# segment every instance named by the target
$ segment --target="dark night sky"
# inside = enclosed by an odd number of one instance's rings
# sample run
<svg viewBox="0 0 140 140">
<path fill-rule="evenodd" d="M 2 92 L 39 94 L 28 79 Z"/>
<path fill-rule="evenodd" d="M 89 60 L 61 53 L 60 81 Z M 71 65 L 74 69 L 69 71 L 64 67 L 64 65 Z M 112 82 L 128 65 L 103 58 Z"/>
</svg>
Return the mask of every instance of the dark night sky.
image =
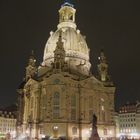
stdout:
<svg viewBox="0 0 140 140">
<path fill-rule="evenodd" d="M 93 73 L 96 71 L 97 57 L 101 49 L 104 48 L 109 64 L 110 72 L 111 75 L 116 87 L 116 98 L 117 106 L 127 101 L 140 100 L 140 10 L 138 0 L 73 0 L 73 2 L 77 11 L 76 21 L 80 30 L 82 34 L 86 35 L 88 45 L 91 50 L 91 60 L 93 69 Z M 7 105 L 11 104 L 16 101 L 16 90 L 22 79 L 24 75 L 25 69 L 31 50 L 35 50 L 36 58 L 37 56 L 38 64 L 42 62 L 44 46 L 49 36 L 51 30 L 55 31 L 58 21 L 58 10 L 63 1 L 64 0 L 1 0 L 0 3 L 0 66 L 1 64 L 0 73 L 0 105 Z"/>
</svg>

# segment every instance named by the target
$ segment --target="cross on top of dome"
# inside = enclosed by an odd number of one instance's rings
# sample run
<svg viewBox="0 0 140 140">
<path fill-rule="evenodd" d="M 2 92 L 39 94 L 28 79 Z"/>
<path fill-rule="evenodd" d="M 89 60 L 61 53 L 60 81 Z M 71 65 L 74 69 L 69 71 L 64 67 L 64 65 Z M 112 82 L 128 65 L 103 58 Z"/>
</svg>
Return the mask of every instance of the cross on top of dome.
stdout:
<svg viewBox="0 0 140 140">
<path fill-rule="evenodd" d="M 70 0 L 64 0 L 64 4 L 61 5 L 61 7 L 67 6 L 74 7 L 74 6 L 71 2 Z"/>
</svg>

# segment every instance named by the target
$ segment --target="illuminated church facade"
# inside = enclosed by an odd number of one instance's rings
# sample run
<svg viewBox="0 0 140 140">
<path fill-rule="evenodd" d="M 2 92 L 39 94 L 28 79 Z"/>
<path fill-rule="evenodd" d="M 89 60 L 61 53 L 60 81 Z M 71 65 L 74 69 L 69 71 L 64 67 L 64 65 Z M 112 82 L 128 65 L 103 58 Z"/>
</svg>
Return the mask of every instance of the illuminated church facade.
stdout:
<svg viewBox="0 0 140 140">
<path fill-rule="evenodd" d="M 114 108 L 114 96 L 115 88 L 108 75 L 108 65 L 106 61 L 106 57 L 102 51 L 99 58 L 99 63 L 98 67 L 99 75 L 97 79 L 91 72 L 91 64 L 89 58 L 89 53 L 90 51 L 88 47 L 84 36 L 80 32 L 77 28 L 75 21 L 75 16 L 76 10 L 72 4 L 65 2 L 61 7 L 59 11 L 59 23 L 55 32 L 50 32 L 50 36 L 47 42 L 44 50 L 44 54 L 43 61 L 41 65 L 37 67 L 35 58 L 33 54 L 29 57 L 29 62 L 26 68 L 26 74 L 25 79 L 19 87 L 17 91 L 18 91 L 18 123 L 17 125 L 18 135 L 23 134 L 30 137 L 34 138 L 43 139 L 41 138 L 48 139 L 87 140 L 89 139 L 91 132 L 91 121 L 93 113 L 95 113 L 98 119 L 98 128 L 99 136 L 104 139 L 115 139 L 115 127 L 113 118 Z"/>
</svg>

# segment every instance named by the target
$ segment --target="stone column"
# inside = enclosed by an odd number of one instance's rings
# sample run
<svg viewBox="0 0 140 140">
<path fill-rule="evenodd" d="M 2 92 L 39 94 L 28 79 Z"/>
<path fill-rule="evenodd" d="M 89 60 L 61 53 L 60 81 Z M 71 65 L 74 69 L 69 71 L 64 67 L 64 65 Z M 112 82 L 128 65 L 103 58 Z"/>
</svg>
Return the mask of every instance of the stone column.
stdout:
<svg viewBox="0 0 140 140">
<path fill-rule="evenodd" d="M 40 110 L 40 93 L 41 89 L 39 87 L 35 92 L 35 111 L 34 109 L 35 113 L 34 111 L 35 115 L 34 121 L 35 123 L 35 127 L 34 125 L 35 129 L 35 138 L 38 138 L 39 136 L 39 124 L 40 116 L 39 118 Z"/>
</svg>

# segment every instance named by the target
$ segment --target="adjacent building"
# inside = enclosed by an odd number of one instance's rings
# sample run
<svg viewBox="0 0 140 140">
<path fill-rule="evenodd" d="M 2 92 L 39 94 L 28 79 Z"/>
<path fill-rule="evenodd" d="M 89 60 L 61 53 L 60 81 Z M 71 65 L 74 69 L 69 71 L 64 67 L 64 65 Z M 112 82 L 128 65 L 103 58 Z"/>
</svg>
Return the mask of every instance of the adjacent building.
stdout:
<svg viewBox="0 0 140 140">
<path fill-rule="evenodd" d="M 129 139 L 139 139 L 140 137 L 140 103 L 138 102 L 136 103 L 126 103 L 125 105 L 121 106 L 117 115 L 116 116 L 116 125 L 117 125 L 116 129 L 120 131 L 117 131 L 117 137 L 120 137 L 122 139 L 128 138 Z"/>
<path fill-rule="evenodd" d="M 99 76 L 97 78 L 92 74 L 91 69 L 91 65 L 89 57 L 90 49 L 89 49 L 84 36 L 80 32 L 75 22 L 75 16 L 76 10 L 71 3 L 65 2 L 61 7 L 59 11 L 59 23 L 55 32 L 51 31 L 50 36 L 45 46 L 43 60 L 42 64 L 40 66 L 36 66 L 36 60 L 33 54 L 33 52 L 29 59 L 29 62 L 26 68 L 26 72 L 24 80 L 19 87 L 17 91 L 19 96 L 18 99 L 18 128 L 18 137 L 25 137 L 51 139 L 85 140 L 89 139 L 91 131 L 91 121 L 93 113 L 95 113 L 98 119 L 98 128 L 99 134 L 102 139 L 115 139 L 115 125 L 113 117 L 114 115 L 114 96 L 115 88 L 112 82 L 108 73 L 108 66 L 106 58 L 102 50 L 99 59 L 99 63 L 97 68 Z"/>
<path fill-rule="evenodd" d="M 6 135 L 8 135 L 13 138 L 16 137 L 16 117 L 14 113 L 6 110 L 0 110 L 0 138 L 4 138 L 8 136 Z"/>
</svg>

